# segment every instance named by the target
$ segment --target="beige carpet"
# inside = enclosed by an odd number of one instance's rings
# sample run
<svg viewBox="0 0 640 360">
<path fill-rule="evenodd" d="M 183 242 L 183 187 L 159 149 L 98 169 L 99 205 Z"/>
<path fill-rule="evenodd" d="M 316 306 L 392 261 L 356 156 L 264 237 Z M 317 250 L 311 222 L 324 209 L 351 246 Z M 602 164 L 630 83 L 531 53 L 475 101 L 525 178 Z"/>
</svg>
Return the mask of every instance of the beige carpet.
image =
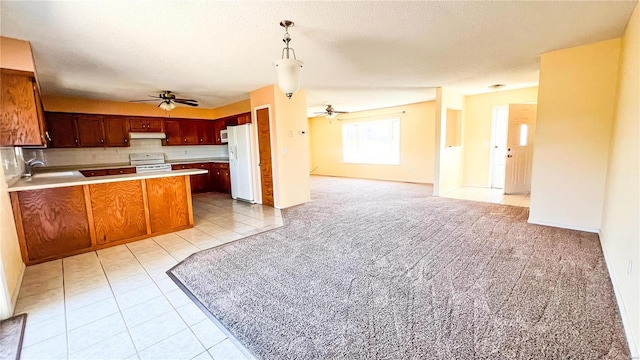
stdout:
<svg viewBox="0 0 640 360">
<path fill-rule="evenodd" d="M 170 271 L 232 334 L 260 359 L 628 359 L 629 355 L 614 295 L 596 234 L 527 224 L 528 209 L 510 206 L 431 197 L 429 186 L 386 182 L 319 177 L 312 177 L 312 202 L 283 211 L 285 227 L 194 254 Z"/>
</svg>

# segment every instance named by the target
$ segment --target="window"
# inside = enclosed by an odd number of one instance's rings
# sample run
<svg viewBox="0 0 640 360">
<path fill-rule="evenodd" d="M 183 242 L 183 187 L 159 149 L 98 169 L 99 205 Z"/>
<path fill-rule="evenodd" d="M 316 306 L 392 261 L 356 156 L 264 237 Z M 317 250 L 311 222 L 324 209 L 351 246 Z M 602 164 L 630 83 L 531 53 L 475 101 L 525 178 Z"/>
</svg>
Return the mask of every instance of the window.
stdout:
<svg viewBox="0 0 640 360">
<path fill-rule="evenodd" d="M 343 162 L 348 163 L 373 164 L 382 164 L 399 165 L 400 161 L 399 140 L 400 124 L 399 119 L 392 119 L 388 120 L 343 124 L 342 128 L 343 136 Z"/>
<path fill-rule="evenodd" d="M 520 132 L 519 145 L 522 146 L 527 146 L 528 144 L 528 124 L 520 124 Z"/>
</svg>

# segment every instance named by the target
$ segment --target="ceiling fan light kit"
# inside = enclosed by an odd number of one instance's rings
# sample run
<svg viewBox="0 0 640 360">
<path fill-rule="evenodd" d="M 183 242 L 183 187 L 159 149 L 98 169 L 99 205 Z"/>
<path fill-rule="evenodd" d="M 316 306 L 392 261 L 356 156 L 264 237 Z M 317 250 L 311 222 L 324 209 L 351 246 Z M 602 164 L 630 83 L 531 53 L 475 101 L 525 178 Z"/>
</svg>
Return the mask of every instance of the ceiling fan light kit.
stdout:
<svg viewBox="0 0 640 360">
<path fill-rule="evenodd" d="M 160 100 L 162 101 L 158 104 L 158 107 L 168 112 L 176 108 L 176 104 L 180 104 L 185 105 L 196 107 L 198 106 L 197 100 L 193 99 L 187 99 L 177 98 L 171 91 L 165 90 L 156 96 L 149 95 L 153 100 L 149 99 L 141 100 L 132 100 L 128 102 L 148 102 Z"/>
<path fill-rule="evenodd" d="M 290 99 L 299 88 L 300 84 L 300 72 L 304 63 L 296 58 L 295 50 L 289 47 L 289 43 L 291 39 L 287 29 L 294 26 L 294 22 L 289 20 L 283 20 L 279 24 L 286 29 L 283 40 L 286 46 L 282 51 L 282 58 L 273 62 L 276 69 L 278 86 L 283 93 Z"/>
</svg>

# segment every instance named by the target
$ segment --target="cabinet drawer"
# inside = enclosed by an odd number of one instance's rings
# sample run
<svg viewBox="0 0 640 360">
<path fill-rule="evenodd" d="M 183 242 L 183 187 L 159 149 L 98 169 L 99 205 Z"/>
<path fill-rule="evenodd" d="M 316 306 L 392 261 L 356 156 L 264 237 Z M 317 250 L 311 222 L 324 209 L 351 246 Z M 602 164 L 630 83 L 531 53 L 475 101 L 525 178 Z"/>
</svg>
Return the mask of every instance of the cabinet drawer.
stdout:
<svg viewBox="0 0 640 360">
<path fill-rule="evenodd" d="M 107 171 L 105 170 L 84 170 L 80 172 L 84 175 L 82 176 L 88 177 L 103 176 L 107 175 Z"/>
<path fill-rule="evenodd" d="M 108 176 L 109 175 L 114 175 L 129 174 L 136 173 L 136 171 L 134 167 L 128 167 L 130 168 L 126 168 L 110 169 L 106 170 Z"/>
<path fill-rule="evenodd" d="M 173 164 L 172 166 L 172 170 L 176 170 L 191 169 L 193 168 L 193 164 Z"/>
</svg>

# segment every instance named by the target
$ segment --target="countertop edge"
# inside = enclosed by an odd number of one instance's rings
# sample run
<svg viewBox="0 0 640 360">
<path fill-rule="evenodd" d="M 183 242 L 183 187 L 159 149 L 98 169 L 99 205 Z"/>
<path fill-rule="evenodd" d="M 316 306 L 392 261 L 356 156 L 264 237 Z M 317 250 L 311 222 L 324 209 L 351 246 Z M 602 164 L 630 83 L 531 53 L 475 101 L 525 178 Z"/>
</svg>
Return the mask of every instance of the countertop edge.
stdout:
<svg viewBox="0 0 640 360">
<path fill-rule="evenodd" d="M 179 176 L 205 174 L 209 172 L 207 170 L 199 169 L 186 169 L 182 170 L 175 170 L 163 172 L 142 173 L 91 177 L 78 177 L 74 176 L 72 179 L 61 177 L 48 179 L 51 183 L 45 183 L 27 184 L 31 181 L 22 179 L 12 186 L 8 187 L 8 192 L 14 192 L 55 188 L 87 185 L 105 183 L 140 180 L 147 179 Z M 42 182 L 46 181 L 43 178 Z"/>
</svg>

